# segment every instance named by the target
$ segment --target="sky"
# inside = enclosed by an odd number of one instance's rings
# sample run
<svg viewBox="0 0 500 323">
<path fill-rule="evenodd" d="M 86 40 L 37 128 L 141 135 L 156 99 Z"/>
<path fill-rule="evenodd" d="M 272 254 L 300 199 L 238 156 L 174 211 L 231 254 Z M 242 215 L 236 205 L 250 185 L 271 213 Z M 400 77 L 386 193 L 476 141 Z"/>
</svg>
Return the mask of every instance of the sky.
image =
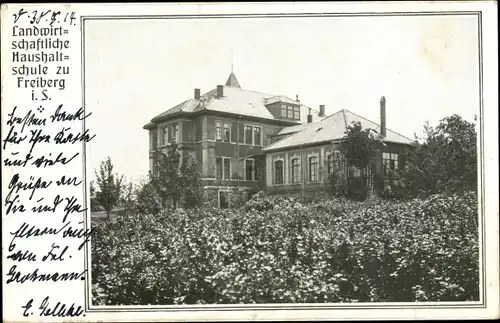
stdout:
<svg viewBox="0 0 500 323">
<path fill-rule="evenodd" d="M 149 134 L 142 127 L 157 115 L 193 96 L 194 87 L 204 93 L 225 82 L 232 66 L 241 88 L 293 98 L 297 95 L 303 104 L 317 108 L 321 104 L 325 104 L 327 116 L 344 108 L 379 123 L 379 97 L 386 96 L 387 127 L 410 138 L 421 134 L 425 121 L 434 127 L 443 118 L 456 113 L 472 123 L 479 112 L 479 76 L 477 22 L 475 17 L 454 16 L 268 18 L 175 20 L 117 20 L 87 21 L 85 29 L 86 44 L 85 53 L 85 109 L 93 115 L 86 120 L 87 127 L 98 135 L 87 145 L 88 167 L 95 169 L 109 155 L 117 172 L 134 181 L 147 175 L 149 164 Z"/>
</svg>

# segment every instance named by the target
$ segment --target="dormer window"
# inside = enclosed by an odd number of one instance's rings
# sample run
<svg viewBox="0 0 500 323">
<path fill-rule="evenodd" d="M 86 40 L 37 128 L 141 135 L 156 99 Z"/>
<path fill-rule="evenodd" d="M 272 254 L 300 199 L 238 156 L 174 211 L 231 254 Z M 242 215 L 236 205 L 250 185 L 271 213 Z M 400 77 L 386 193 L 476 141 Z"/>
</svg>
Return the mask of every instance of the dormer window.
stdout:
<svg viewBox="0 0 500 323">
<path fill-rule="evenodd" d="M 292 120 L 300 120 L 300 106 L 296 106 L 284 104 L 281 104 L 281 117 L 284 118 Z"/>
</svg>

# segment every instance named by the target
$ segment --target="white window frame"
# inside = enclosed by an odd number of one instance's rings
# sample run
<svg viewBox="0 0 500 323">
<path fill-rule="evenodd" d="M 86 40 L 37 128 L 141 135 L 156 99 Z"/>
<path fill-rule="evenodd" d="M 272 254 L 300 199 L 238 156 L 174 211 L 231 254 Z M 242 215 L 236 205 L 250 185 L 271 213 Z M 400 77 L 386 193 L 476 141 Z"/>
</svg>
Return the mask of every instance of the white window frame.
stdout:
<svg viewBox="0 0 500 323">
<path fill-rule="evenodd" d="M 227 143 L 231 143 L 231 124 L 229 123 L 226 122 L 222 123 L 222 136 L 221 141 Z M 229 136 L 228 141 L 225 141 L 225 133 L 226 127 L 229 131 Z"/>
<path fill-rule="evenodd" d="M 228 203 L 228 208 L 231 208 L 230 201 L 230 196 L 229 196 L 232 192 L 232 190 L 226 189 L 219 189 L 217 192 L 217 197 L 218 207 L 220 210 L 221 206 L 221 194 L 222 192 L 229 193 L 228 196 L 227 205 Z"/>
<path fill-rule="evenodd" d="M 273 162 L 272 168 L 273 167 L 272 171 L 273 179 L 273 185 L 280 186 L 285 184 L 285 162 L 283 158 L 276 158 Z M 281 162 L 282 164 L 282 183 L 277 183 L 276 178 L 276 164 L 277 162 Z"/>
<path fill-rule="evenodd" d="M 261 126 L 254 125 L 248 124 L 244 124 L 244 143 L 245 145 L 258 146 L 263 146 L 263 127 Z M 260 130 L 260 141 L 257 145 L 255 142 L 255 134 L 254 130 L 255 128 L 259 128 Z M 247 133 L 246 128 L 249 127 L 251 128 L 251 139 L 252 137 L 251 143 L 247 143 Z"/>
<path fill-rule="evenodd" d="M 287 105 L 283 104 L 281 104 L 280 107 L 280 114 L 281 118 L 287 118 Z M 284 112 L 284 116 L 283 114 Z"/>
<path fill-rule="evenodd" d="M 232 166 L 231 157 L 217 156 L 216 159 L 216 176 L 215 176 L 217 180 L 227 180 L 231 180 L 232 174 Z M 221 159 L 222 165 L 222 172 L 221 177 L 220 179 L 218 178 L 217 169 L 217 159 Z M 224 161 L 226 160 L 229 160 L 229 178 L 225 178 L 225 165 Z"/>
<path fill-rule="evenodd" d="M 294 112 L 294 118 L 292 119 L 296 120 L 300 120 L 300 106 L 292 106 L 293 114 Z M 296 112 L 297 114 L 298 117 L 296 117 Z"/>
<path fill-rule="evenodd" d="M 245 158 L 244 161 L 245 175 L 244 179 L 246 180 L 244 181 L 254 181 L 255 179 L 255 159 L 251 158 Z M 252 163 L 252 169 L 251 180 L 247 179 L 247 161 L 251 161 Z"/>
<path fill-rule="evenodd" d="M 170 139 L 169 143 L 170 143 L 174 140 L 177 144 L 178 143 L 181 141 L 179 140 L 180 134 L 180 127 L 179 123 L 174 123 L 170 125 L 172 128 L 172 138 L 168 138 Z"/>
<path fill-rule="evenodd" d="M 247 145 L 253 145 L 253 125 L 244 124 L 243 131 L 244 129 L 244 144 Z M 251 129 L 252 143 L 247 143 L 247 128 L 250 127 Z"/>
<path fill-rule="evenodd" d="M 161 127 L 161 131 L 160 142 L 158 146 L 166 146 L 168 143 L 169 138 L 168 137 L 168 129 L 169 125 L 165 125 Z"/>
<path fill-rule="evenodd" d="M 215 124 L 215 141 L 219 141 L 222 142 L 223 134 L 223 123 L 218 121 L 216 121 Z M 218 128 L 219 130 L 220 128 L 220 133 L 218 133 Z M 218 134 L 220 135 L 220 138 L 218 138 Z"/>
<path fill-rule="evenodd" d="M 339 163 L 339 167 L 340 167 L 341 153 L 339 150 L 333 150 L 326 153 L 325 160 L 326 165 L 327 175 L 331 175 L 335 170 L 335 162 L 337 159 Z M 330 172 L 329 158 L 332 157 L 332 162 L 334 163 Z M 334 158 L 338 155 L 338 159 Z"/>
<path fill-rule="evenodd" d="M 294 107 L 292 105 L 288 105 L 287 108 L 287 118 L 291 120 L 294 120 Z M 291 114 L 291 118 L 290 116 Z"/>
<path fill-rule="evenodd" d="M 307 179 L 308 183 L 316 183 L 320 181 L 319 178 L 319 165 L 320 161 L 319 154 L 315 153 L 311 154 L 308 154 L 307 157 Z M 315 157 L 317 160 L 317 164 L 316 162 L 317 168 L 315 174 L 316 179 L 313 181 L 311 178 L 311 161 L 310 163 L 312 157 Z"/>
<path fill-rule="evenodd" d="M 393 171 L 395 171 L 399 169 L 399 153 L 385 152 L 383 152 L 382 157 L 383 160 L 384 174 L 387 175 L 390 164 L 391 161 L 395 161 L 395 166 Z M 388 157 L 388 158 L 386 157 L 387 155 Z"/>
<path fill-rule="evenodd" d="M 302 172 L 301 165 L 301 158 L 298 156 L 292 156 L 290 159 L 290 183 L 293 184 L 299 184 L 302 182 L 302 178 L 301 173 Z M 298 180 L 296 183 L 294 180 L 294 168 L 293 161 L 296 160 L 298 161 Z"/>
</svg>

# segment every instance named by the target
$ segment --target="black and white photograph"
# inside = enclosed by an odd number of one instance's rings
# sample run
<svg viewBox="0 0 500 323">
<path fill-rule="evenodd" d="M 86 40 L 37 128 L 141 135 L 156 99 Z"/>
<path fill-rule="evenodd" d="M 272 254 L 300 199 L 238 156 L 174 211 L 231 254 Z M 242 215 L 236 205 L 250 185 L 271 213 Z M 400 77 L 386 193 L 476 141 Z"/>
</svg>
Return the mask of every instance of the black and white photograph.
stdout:
<svg viewBox="0 0 500 323">
<path fill-rule="evenodd" d="M 4 322 L 116 322 L 137 321 L 166 322 L 485 319 L 500 318 L 498 165 L 498 33 L 497 2 L 489 0 L 465 1 L 401 1 L 102 3 L 1 3 L 2 187 L 2 252 Z"/>
<path fill-rule="evenodd" d="M 85 149 L 91 213 L 89 224 L 95 231 L 89 247 L 90 295 L 92 306 L 216 306 L 329 305 L 335 306 L 407 304 L 479 304 L 484 300 L 482 252 L 482 137 L 480 17 L 476 14 L 418 13 L 229 15 L 91 18 L 84 21 L 83 66 L 85 111 L 93 113 L 84 125 L 99 134 Z"/>
</svg>

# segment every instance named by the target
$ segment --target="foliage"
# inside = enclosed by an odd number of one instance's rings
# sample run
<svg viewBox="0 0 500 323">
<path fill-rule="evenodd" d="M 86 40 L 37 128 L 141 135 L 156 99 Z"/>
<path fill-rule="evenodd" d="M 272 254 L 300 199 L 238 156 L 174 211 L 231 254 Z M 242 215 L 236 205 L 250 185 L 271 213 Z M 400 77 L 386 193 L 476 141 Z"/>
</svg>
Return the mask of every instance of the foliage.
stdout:
<svg viewBox="0 0 500 323">
<path fill-rule="evenodd" d="M 109 156 L 107 159 L 101 162 L 99 172 L 95 171 L 97 185 L 97 189 L 95 192 L 95 200 L 98 204 L 104 208 L 108 217 L 111 211 L 118 203 L 121 197 L 122 193 L 123 175 L 119 175 L 113 172 L 113 165 Z"/>
<path fill-rule="evenodd" d="M 99 210 L 99 206 L 98 203 L 96 199 L 96 192 L 95 183 L 94 181 L 90 181 L 90 202 L 91 210 L 92 212 L 97 211 Z"/>
<path fill-rule="evenodd" d="M 121 198 L 120 203 L 124 208 L 127 212 L 135 211 L 135 206 L 137 202 L 136 199 L 136 190 L 132 181 L 129 181 L 127 185 L 123 185 L 123 193 Z"/>
<path fill-rule="evenodd" d="M 152 185 L 150 179 L 140 181 L 135 189 L 136 201 L 135 207 L 138 214 L 158 214 L 162 208 L 162 200 L 157 192 Z"/>
<path fill-rule="evenodd" d="M 347 196 L 348 192 L 348 186 L 347 179 L 344 173 L 342 172 L 333 172 L 329 175 L 328 179 L 329 187 L 333 196 L 336 197 L 343 197 Z"/>
<path fill-rule="evenodd" d="M 192 208 L 200 206 L 202 199 L 201 176 L 198 164 L 195 161 L 191 156 L 188 156 L 183 159 L 181 167 L 181 174 L 182 178 L 183 186 L 181 193 L 184 208 Z"/>
<path fill-rule="evenodd" d="M 177 205 L 180 199 L 183 186 L 182 175 L 180 171 L 181 163 L 181 156 L 178 150 L 178 146 L 174 143 L 168 147 L 166 152 L 158 150 L 154 154 L 154 171 L 150 173 L 150 184 L 158 195 L 159 196 L 162 208 L 177 208 Z"/>
<path fill-rule="evenodd" d="M 457 115 L 454 115 L 443 119 L 435 129 L 426 124 L 424 128 L 425 132 L 425 139 L 407 154 L 405 167 L 400 175 L 409 196 L 425 196 L 438 193 L 453 192 L 459 193 L 477 189 L 477 137 L 474 124 L 468 122 Z"/>
<path fill-rule="evenodd" d="M 198 166 L 191 155 L 181 159 L 177 144 L 171 143 L 166 152 L 158 151 L 154 152 L 154 171 L 149 173 L 149 180 L 141 189 L 139 196 L 147 201 L 140 203 L 150 208 L 158 210 L 169 208 L 176 209 L 181 201 L 185 207 L 195 207 L 199 205 L 201 201 L 201 195 L 200 178 Z M 150 202 L 154 203 L 148 204 Z"/>
<path fill-rule="evenodd" d="M 348 178 L 347 183 L 347 196 L 353 200 L 358 201 L 363 201 L 368 197 L 369 193 L 369 189 L 367 185 L 366 176 L 365 178 L 366 174 L 358 177 L 352 177 Z"/>
<path fill-rule="evenodd" d="M 338 170 L 331 173 L 328 180 L 330 189 L 334 196 L 346 196 L 352 199 L 361 201 L 366 199 L 369 192 L 367 179 L 370 174 L 366 171 L 372 168 L 374 159 L 377 153 L 377 141 L 374 137 L 370 129 L 363 129 L 360 122 L 354 122 L 348 126 L 345 135 L 340 143 L 340 152 L 343 159 L 336 161 L 339 165 Z M 355 168 L 360 170 L 360 176 L 352 176 L 350 170 Z"/>
<path fill-rule="evenodd" d="M 375 156 L 376 152 L 376 141 L 369 129 L 363 129 L 360 122 L 353 122 L 352 125 L 348 125 L 345 136 L 343 138 L 340 146 L 341 152 L 350 166 L 354 166 L 362 170 L 366 169 L 368 167 Z"/>
<path fill-rule="evenodd" d="M 165 210 L 156 215 L 143 214 L 123 215 L 95 225 L 95 234 L 92 239 L 92 278 L 94 303 L 110 305 L 119 304 L 293 303 L 313 302 L 450 301 L 479 300 L 478 208 L 476 193 L 472 192 L 461 195 L 435 195 L 423 200 L 412 200 L 399 202 L 376 199 L 359 202 L 338 198 L 305 205 L 290 197 L 256 194 L 243 208 L 222 210 L 206 208 L 169 211 Z"/>
<path fill-rule="evenodd" d="M 389 183 L 386 183 L 382 192 L 381 197 L 388 200 L 399 200 L 407 198 L 406 192 L 405 188 L 401 185 L 398 178 L 397 178 Z"/>
</svg>

